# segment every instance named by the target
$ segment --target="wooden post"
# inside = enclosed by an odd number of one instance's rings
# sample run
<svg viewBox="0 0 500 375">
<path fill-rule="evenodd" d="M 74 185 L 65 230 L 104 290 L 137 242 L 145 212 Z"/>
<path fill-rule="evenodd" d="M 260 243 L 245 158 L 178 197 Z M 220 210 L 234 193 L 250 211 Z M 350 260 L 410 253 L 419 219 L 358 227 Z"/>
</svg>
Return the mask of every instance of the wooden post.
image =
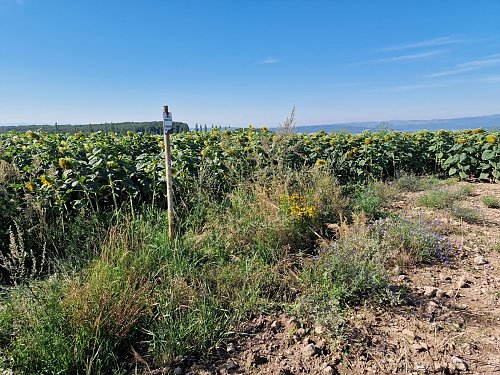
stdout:
<svg viewBox="0 0 500 375">
<path fill-rule="evenodd" d="M 172 114 L 168 110 L 168 106 L 163 106 L 163 118 L 164 140 L 164 145 L 165 165 L 166 173 L 167 195 L 167 205 L 168 227 L 168 231 L 169 239 L 172 239 L 173 235 L 173 191 L 172 172 L 171 161 L 170 138 L 170 133 L 172 129 Z"/>
</svg>

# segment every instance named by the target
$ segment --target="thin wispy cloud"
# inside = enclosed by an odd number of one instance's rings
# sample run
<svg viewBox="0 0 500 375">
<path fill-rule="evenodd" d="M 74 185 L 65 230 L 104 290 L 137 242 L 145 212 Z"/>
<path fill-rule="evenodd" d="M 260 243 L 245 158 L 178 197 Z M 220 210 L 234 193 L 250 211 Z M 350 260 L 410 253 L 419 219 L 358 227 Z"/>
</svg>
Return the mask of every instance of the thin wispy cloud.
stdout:
<svg viewBox="0 0 500 375">
<path fill-rule="evenodd" d="M 443 49 L 444 50 L 433 50 L 419 53 L 403 55 L 395 56 L 384 58 L 368 60 L 359 62 L 352 65 L 359 65 L 379 63 L 393 62 L 406 61 L 419 60 L 441 55 L 445 54 L 448 51 Z"/>
<path fill-rule="evenodd" d="M 268 56 L 268 57 L 257 62 L 257 64 L 273 64 L 278 62 L 278 60 L 270 56 Z"/>
<path fill-rule="evenodd" d="M 449 69 L 441 71 L 427 75 L 427 76 L 432 78 L 441 77 L 459 74 L 495 66 L 500 66 L 500 53 L 487 56 L 474 60 L 458 64 L 457 64 Z"/>
<path fill-rule="evenodd" d="M 500 83 L 500 75 L 492 75 L 483 77 L 477 79 L 476 82 L 485 83 Z"/>
<path fill-rule="evenodd" d="M 462 38 L 458 38 L 455 36 L 447 36 L 443 37 L 439 37 L 432 39 L 415 42 L 411 43 L 396 45 L 388 46 L 380 49 L 383 51 L 393 51 L 418 48 L 429 47 L 444 46 L 446 45 L 457 44 L 465 42 L 466 40 Z"/>
<path fill-rule="evenodd" d="M 388 87 L 376 88 L 364 91 L 365 93 L 382 92 L 406 92 L 425 89 L 443 87 L 445 86 L 442 84 L 416 84 L 414 85 L 405 85 Z"/>
</svg>

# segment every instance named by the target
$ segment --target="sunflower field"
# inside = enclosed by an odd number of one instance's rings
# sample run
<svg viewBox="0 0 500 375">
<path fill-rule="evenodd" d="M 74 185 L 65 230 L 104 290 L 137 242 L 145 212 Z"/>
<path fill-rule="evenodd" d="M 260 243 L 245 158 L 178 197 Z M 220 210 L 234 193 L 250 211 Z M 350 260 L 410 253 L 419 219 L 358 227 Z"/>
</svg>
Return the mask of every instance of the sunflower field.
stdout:
<svg viewBox="0 0 500 375">
<path fill-rule="evenodd" d="M 172 135 L 172 161 L 176 194 L 182 196 L 189 192 L 190 181 L 199 178 L 200 171 L 207 173 L 224 189 L 229 189 L 235 181 L 240 181 L 257 168 L 273 168 L 281 166 L 292 169 L 313 166 L 330 169 L 341 183 L 366 182 L 394 177 L 402 171 L 418 174 L 430 173 L 492 181 L 500 181 L 500 133 L 479 129 L 459 132 L 447 131 L 406 133 L 389 131 L 370 132 L 354 135 L 347 133 L 320 133 L 308 134 L 271 132 L 265 128 L 259 129 L 252 128 L 232 131 L 192 132 Z M 6 133 L 0 135 L 0 162 L 15 169 L 9 178 L 2 177 L 2 183 L 12 194 L 26 196 L 48 208 L 68 211 L 89 205 L 95 209 L 117 208 L 123 204 L 154 201 L 163 202 L 166 191 L 163 151 L 163 140 L 161 136 L 130 132 L 126 134 L 102 133 L 51 134 L 29 131 L 25 133 Z"/>
</svg>

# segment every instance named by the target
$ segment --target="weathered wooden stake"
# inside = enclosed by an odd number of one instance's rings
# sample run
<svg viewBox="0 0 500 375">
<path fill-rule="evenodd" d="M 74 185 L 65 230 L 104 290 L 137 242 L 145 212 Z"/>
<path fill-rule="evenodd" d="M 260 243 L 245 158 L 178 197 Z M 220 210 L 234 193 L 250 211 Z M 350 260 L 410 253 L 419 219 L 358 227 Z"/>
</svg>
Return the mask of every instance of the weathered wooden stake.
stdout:
<svg viewBox="0 0 500 375">
<path fill-rule="evenodd" d="M 167 204 L 168 226 L 168 231 L 169 239 L 172 239 L 173 235 L 173 191 L 172 172 L 171 161 L 170 138 L 170 133 L 172 129 L 172 114 L 168 110 L 168 106 L 163 106 L 163 118 L 164 140 L 164 148 L 166 174 L 167 194 Z"/>
</svg>

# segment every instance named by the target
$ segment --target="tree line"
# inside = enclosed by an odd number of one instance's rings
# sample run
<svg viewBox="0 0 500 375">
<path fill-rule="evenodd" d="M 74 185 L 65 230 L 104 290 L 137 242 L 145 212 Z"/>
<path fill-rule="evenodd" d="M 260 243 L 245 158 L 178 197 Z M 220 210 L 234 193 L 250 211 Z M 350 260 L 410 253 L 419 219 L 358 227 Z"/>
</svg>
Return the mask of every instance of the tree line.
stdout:
<svg viewBox="0 0 500 375">
<path fill-rule="evenodd" d="M 92 132 L 100 131 L 104 132 L 127 133 L 128 131 L 152 134 L 163 134 L 163 125 L 162 121 L 151 121 L 149 122 L 131 122 L 109 123 L 74 125 L 68 124 L 60 125 L 56 123 L 53 125 L 16 125 L 0 126 L 0 133 L 12 131 L 24 132 L 29 131 L 42 131 L 48 133 L 63 133 Z M 188 124 L 183 122 L 173 122 L 173 126 L 172 133 L 178 133 L 187 132 L 190 130 Z"/>
</svg>

